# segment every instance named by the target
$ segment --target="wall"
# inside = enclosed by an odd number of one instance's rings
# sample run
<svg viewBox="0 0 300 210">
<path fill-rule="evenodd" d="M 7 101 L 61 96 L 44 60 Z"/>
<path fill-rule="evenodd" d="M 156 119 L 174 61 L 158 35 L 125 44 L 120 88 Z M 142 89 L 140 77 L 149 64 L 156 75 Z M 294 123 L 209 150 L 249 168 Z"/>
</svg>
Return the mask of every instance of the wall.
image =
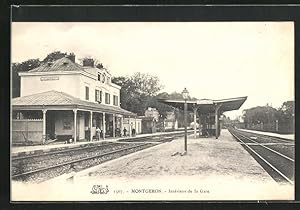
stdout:
<svg viewBox="0 0 300 210">
<path fill-rule="evenodd" d="M 64 112 L 58 112 L 55 117 L 55 134 L 58 135 L 72 135 L 73 137 L 74 131 L 74 124 L 73 111 L 68 111 Z M 69 120 L 70 122 L 71 128 L 69 129 L 63 129 L 63 121 L 65 120 Z"/>
<path fill-rule="evenodd" d="M 80 78 L 80 83 L 79 88 L 80 86 L 79 94 L 79 98 L 83 100 L 86 100 L 85 95 L 85 88 L 86 86 L 89 87 L 89 101 L 91 102 L 95 102 L 95 89 L 102 91 L 102 104 L 109 105 L 113 105 L 113 95 L 117 95 L 118 97 L 119 104 L 117 105 L 120 105 L 120 89 L 116 87 L 116 86 L 112 84 L 112 85 L 105 83 L 100 82 L 102 81 L 98 81 L 96 75 L 86 74 L 90 76 L 81 75 Z M 106 104 L 105 101 L 105 93 L 109 93 L 110 95 L 110 104 Z"/>
<path fill-rule="evenodd" d="M 174 126 L 175 122 L 173 121 L 165 121 L 165 128 L 168 129 L 174 129 Z"/>
<path fill-rule="evenodd" d="M 75 73 L 70 74 L 70 72 L 58 72 L 60 73 L 46 72 L 48 73 L 41 72 L 29 75 L 21 75 L 21 96 L 23 96 L 54 90 L 66 93 L 71 95 L 82 100 L 86 100 L 85 97 L 85 86 L 89 87 L 89 102 L 95 102 L 95 89 L 102 90 L 102 104 L 105 104 L 105 93 L 109 93 L 111 98 L 110 99 L 110 104 L 106 105 L 113 105 L 113 95 L 118 96 L 118 106 L 120 106 L 120 87 L 112 83 L 110 83 L 98 81 L 98 74 L 96 68 L 88 69 L 86 72 L 82 72 L 82 74 L 74 72 Z M 108 76 L 111 77 L 111 75 Z"/>
<path fill-rule="evenodd" d="M 12 122 L 12 143 L 25 143 L 25 138 L 26 138 L 34 144 L 41 144 L 43 139 L 43 121 L 40 119 L 27 119 L 19 120 L 13 119 Z"/>
<path fill-rule="evenodd" d="M 125 128 L 126 128 L 128 137 L 129 135 L 129 129 L 130 131 L 129 127 L 130 129 L 129 125 L 131 124 L 132 126 L 131 128 L 135 128 L 136 132 L 136 134 L 140 134 L 141 133 L 142 123 L 141 125 L 142 121 L 141 119 L 130 118 L 130 120 L 129 122 L 129 118 L 124 118 L 123 121 L 123 129 Z M 123 136 L 123 131 L 122 129 L 122 134 Z M 140 124 L 140 128 L 139 130 L 139 126 Z"/>
<path fill-rule="evenodd" d="M 148 133 L 155 133 L 157 128 L 156 127 L 156 121 L 153 121 L 153 119 L 142 119 L 142 132 L 143 134 Z"/>
<path fill-rule="evenodd" d="M 58 74 L 45 74 L 43 75 L 21 76 L 21 96 L 24 96 L 39 93 L 48 91 L 53 90 L 64 92 L 69 94 L 75 97 L 79 97 L 78 96 L 79 85 L 78 87 L 79 79 L 79 74 L 77 75 L 65 74 L 56 75 Z M 55 79 L 53 80 L 46 80 L 48 79 Z M 40 80 L 45 80 L 43 81 Z"/>
<path fill-rule="evenodd" d="M 266 132 L 271 132 L 283 134 L 291 134 L 295 133 L 295 126 L 293 121 L 287 122 L 278 122 L 278 127 L 276 127 L 276 121 L 268 123 L 253 124 L 249 124 L 245 125 L 244 123 L 238 123 L 240 124 L 235 123 L 234 126 L 236 126 L 238 128 L 245 128 L 251 130 L 256 130 Z"/>
<path fill-rule="evenodd" d="M 55 134 L 58 135 L 72 135 L 73 138 L 74 134 L 74 115 L 73 111 L 69 111 L 65 112 L 58 112 L 55 117 Z M 78 111 L 77 114 L 77 140 L 84 140 L 85 138 L 84 116 L 84 115 L 82 112 Z M 65 119 L 70 120 L 71 124 L 71 129 L 63 129 L 63 122 Z"/>
</svg>

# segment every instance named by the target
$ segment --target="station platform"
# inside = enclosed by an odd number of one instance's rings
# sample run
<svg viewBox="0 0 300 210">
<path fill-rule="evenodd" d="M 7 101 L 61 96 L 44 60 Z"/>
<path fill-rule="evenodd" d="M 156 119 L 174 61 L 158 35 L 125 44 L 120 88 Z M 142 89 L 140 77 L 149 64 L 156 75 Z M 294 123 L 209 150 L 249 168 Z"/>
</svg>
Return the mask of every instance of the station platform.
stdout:
<svg viewBox="0 0 300 210">
<path fill-rule="evenodd" d="M 211 138 L 200 138 L 194 139 L 192 135 L 188 137 L 188 151 L 186 155 L 180 155 L 184 148 L 184 142 L 183 138 L 178 139 L 171 142 L 155 146 L 151 148 L 110 161 L 90 169 L 83 171 L 76 176 L 76 184 L 84 186 L 86 182 L 91 183 L 96 183 L 100 180 L 112 188 L 119 187 L 123 189 L 137 189 L 158 188 L 165 193 L 158 195 L 151 195 L 152 200 L 167 200 L 171 199 L 186 200 L 200 199 L 215 200 L 248 200 L 289 199 L 293 198 L 293 186 L 282 186 L 275 182 L 265 170 L 260 165 L 232 136 L 228 130 L 222 130 L 219 139 Z M 204 192 L 199 194 L 169 193 L 173 189 L 183 190 L 186 189 L 199 189 Z M 139 195 L 133 194 L 129 190 L 123 195 L 115 195 L 119 199 L 123 199 L 126 194 L 132 200 L 147 198 L 140 194 Z M 210 193 L 203 193 L 208 190 Z M 117 198 L 108 198 L 108 200 L 113 199 Z"/>
<path fill-rule="evenodd" d="M 63 142 L 56 142 L 52 144 L 44 145 L 24 146 L 12 146 L 11 149 L 11 155 L 12 157 L 24 155 L 33 154 L 44 152 L 55 151 L 67 149 L 72 148 L 81 147 L 105 142 L 109 142 L 116 141 L 124 139 L 133 139 L 146 137 L 153 136 L 167 135 L 173 133 L 171 134 L 181 133 L 182 131 L 181 129 L 180 131 L 166 132 L 160 132 L 149 134 L 140 134 L 133 137 L 129 137 L 111 138 L 107 138 L 104 140 L 102 139 L 98 141 L 79 141 L 75 143 L 67 144 Z"/>
<path fill-rule="evenodd" d="M 241 129 L 237 129 L 239 130 L 249 132 L 260 134 L 273 137 L 276 137 L 289 140 L 295 140 L 295 135 L 293 134 L 281 134 L 269 132 L 257 131 L 253 130 Z"/>
<path fill-rule="evenodd" d="M 159 200 L 166 201 L 177 200 L 202 201 L 211 200 L 215 201 L 230 200 L 290 200 L 294 199 L 294 186 L 288 185 L 281 185 L 274 181 L 268 174 L 242 146 L 240 143 L 235 140 L 227 130 L 222 130 L 219 139 L 211 138 L 198 138 L 194 139 L 192 135 L 188 135 L 188 154 L 181 156 L 180 154 L 184 148 L 184 138 L 179 138 L 167 143 L 157 145 L 101 164 L 96 166 L 76 173 L 71 181 L 69 180 L 57 178 L 35 185 L 27 185 L 19 183 L 13 183 L 18 190 L 18 195 L 15 196 L 17 200 L 38 200 L 43 197 L 43 201 L 151 201 Z M 105 193 L 99 193 L 97 189 L 104 189 Z M 96 194 L 92 193 L 93 189 L 96 189 Z M 38 193 L 39 198 L 35 197 Z M 29 191 L 32 193 L 24 193 Z"/>
<path fill-rule="evenodd" d="M 228 130 L 222 130 L 220 137 L 216 140 L 214 137 L 194 139 L 191 135 L 188 138 L 188 150 L 187 155 L 180 155 L 184 150 L 184 142 L 183 138 L 177 139 L 167 143 L 163 144 L 129 155 L 105 163 L 94 169 L 91 176 L 98 177 L 133 178 L 171 175 L 193 175 L 200 176 L 202 180 L 210 175 L 229 175 L 237 180 L 244 178 L 263 181 L 272 181 L 271 177 L 263 169 L 241 145 L 232 136 Z M 174 154 L 178 152 L 175 156 Z"/>
</svg>

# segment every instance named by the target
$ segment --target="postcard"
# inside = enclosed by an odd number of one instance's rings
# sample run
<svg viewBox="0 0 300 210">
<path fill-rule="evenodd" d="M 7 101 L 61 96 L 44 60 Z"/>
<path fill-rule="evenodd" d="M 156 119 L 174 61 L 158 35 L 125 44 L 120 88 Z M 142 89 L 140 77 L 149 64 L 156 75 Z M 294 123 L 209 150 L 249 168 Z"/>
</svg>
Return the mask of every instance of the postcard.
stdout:
<svg viewBox="0 0 300 210">
<path fill-rule="evenodd" d="M 11 26 L 11 79 L 11 201 L 211 201 L 242 200 L 294 200 L 295 143 L 294 80 L 294 21 L 251 21 L 135 22 L 31 22 L 12 21 Z"/>
</svg>

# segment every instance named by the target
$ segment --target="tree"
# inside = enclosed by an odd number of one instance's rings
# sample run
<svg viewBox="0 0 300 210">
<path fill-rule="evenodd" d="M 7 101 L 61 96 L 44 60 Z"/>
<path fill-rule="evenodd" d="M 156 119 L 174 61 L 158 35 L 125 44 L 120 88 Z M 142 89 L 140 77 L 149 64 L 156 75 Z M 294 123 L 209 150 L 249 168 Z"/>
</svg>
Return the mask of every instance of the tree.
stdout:
<svg viewBox="0 0 300 210">
<path fill-rule="evenodd" d="M 243 117 L 246 128 L 256 128 L 262 129 L 258 126 L 254 126 L 263 123 L 263 130 L 268 131 L 277 131 L 281 133 L 293 133 L 294 131 L 294 101 L 285 101 L 280 108 L 276 109 L 271 106 L 268 105 L 264 106 L 259 106 L 244 110 L 243 113 Z"/>
<path fill-rule="evenodd" d="M 184 99 L 181 93 L 175 92 L 171 92 L 173 93 L 169 94 L 169 99 L 178 100 L 183 100 Z"/>
<path fill-rule="evenodd" d="M 280 117 L 278 121 L 279 125 L 279 131 L 283 133 L 294 133 L 295 131 L 295 102 L 293 101 L 285 101 L 279 109 L 279 115 Z"/>
<path fill-rule="evenodd" d="M 182 93 L 179 93 L 175 91 L 170 94 L 168 94 L 162 95 L 161 99 L 162 98 L 163 98 L 175 100 L 182 100 L 184 99 Z M 189 96 L 188 95 L 188 100 L 197 100 L 197 98 Z"/>
<path fill-rule="evenodd" d="M 138 72 L 131 76 L 123 77 L 114 77 L 111 82 L 121 86 L 121 107 L 128 110 L 136 113 L 140 115 L 143 115 L 147 107 L 155 105 L 158 103 L 154 97 L 158 94 L 157 93 L 162 87 L 158 78 L 158 77 L 147 74 L 140 73 Z"/>
<path fill-rule="evenodd" d="M 67 54 L 68 53 L 63 53 L 60 51 L 55 51 L 50 53 L 43 59 L 43 61 L 41 62 L 45 63 L 49 62 L 53 62 L 57 60 L 66 56 Z"/>
<path fill-rule="evenodd" d="M 279 109 L 280 113 L 282 118 L 287 119 L 292 119 L 294 116 L 294 111 L 295 109 L 294 105 L 294 101 L 286 101 L 286 103 L 285 101 Z"/>
<path fill-rule="evenodd" d="M 258 129 L 262 129 L 265 131 L 275 131 L 276 129 L 276 120 L 280 119 L 280 113 L 278 110 L 267 104 L 266 106 L 259 106 L 244 110 L 242 119 L 243 118 L 245 125 L 246 128 Z"/>
<path fill-rule="evenodd" d="M 38 59 L 29 59 L 20 63 L 13 63 L 12 66 L 12 97 L 19 97 L 20 95 L 20 78 L 18 74 L 20 72 L 26 72 L 33 69 L 38 67 L 44 63 L 50 62 L 54 62 L 54 61 L 66 56 L 67 54 L 68 53 L 63 53 L 60 51 L 55 51 L 50 53 L 41 61 Z"/>
<path fill-rule="evenodd" d="M 39 59 L 29 59 L 29 60 L 19 63 L 13 63 L 12 66 L 12 96 L 13 98 L 21 96 L 20 95 L 20 78 L 18 74 L 20 72 L 26 72 L 39 66 L 40 66 L 41 63 Z"/>
<path fill-rule="evenodd" d="M 244 110 L 243 118 L 245 123 L 250 124 L 258 124 L 262 122 L 263 123 L 267 123 L 274 122 L 277 118 L 278 120 L 278 111 L 274 108 L 270 106 L 258 106 L 248 109 Z"/>
<path fill-rule="evenodd" d="M 157 76 L 153 76 L 151 75 L 138 72 L 137 72 L 130 78 L 135 85 L 137 89 L 136 88 L 137 93 L 141 95 L 142 96 L 154 96 L 161 90 L 163 86 L 160 83 L 160 81 L 158 77 Z"/>
<path fill-rule="evenodd" d="M 80 64 L 84 66 L 84 64 L 89 64 L 87 65 L 95 66 L 95 67 L 100 69 L 104 68 L 103 64 L 97 59 L 95 57 L 87 56 L 79 59 Z"/>
<path fill-rule="evenodd" d="M 124 77 L 122 76 L 120 77 L 114 77 L 112 78 L 112 82 L 120 86 L 121 86 L 120 95 L 121 95 L 120 97 L 121 107 L 128 110 L 135 112 L 136 111 L 133 111 L 137 109 L 136 104 L 139 103 L 138 96 L 136 93 L 136 88 L 134 83 L 128 77 Z"/>
</svg>

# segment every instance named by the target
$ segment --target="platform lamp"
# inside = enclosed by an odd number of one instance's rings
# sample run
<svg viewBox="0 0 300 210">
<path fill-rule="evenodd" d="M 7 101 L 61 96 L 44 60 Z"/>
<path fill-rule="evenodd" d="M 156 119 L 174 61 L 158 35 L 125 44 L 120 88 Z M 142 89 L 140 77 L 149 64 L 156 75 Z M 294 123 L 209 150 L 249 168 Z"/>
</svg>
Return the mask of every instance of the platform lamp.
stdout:
<svg viewBox="0 0 300 210">
<path fill-rule="evenodd" d="M 185 87 L 184 90 L 182 92 L 182 96 L 184 100 L 184 125 L 185 129 L 184 142 L 184 151 L 186 155 L 187 152 L 187 101 L 189 97 L 189 93 L 187 89 Z"/>
</svg>

